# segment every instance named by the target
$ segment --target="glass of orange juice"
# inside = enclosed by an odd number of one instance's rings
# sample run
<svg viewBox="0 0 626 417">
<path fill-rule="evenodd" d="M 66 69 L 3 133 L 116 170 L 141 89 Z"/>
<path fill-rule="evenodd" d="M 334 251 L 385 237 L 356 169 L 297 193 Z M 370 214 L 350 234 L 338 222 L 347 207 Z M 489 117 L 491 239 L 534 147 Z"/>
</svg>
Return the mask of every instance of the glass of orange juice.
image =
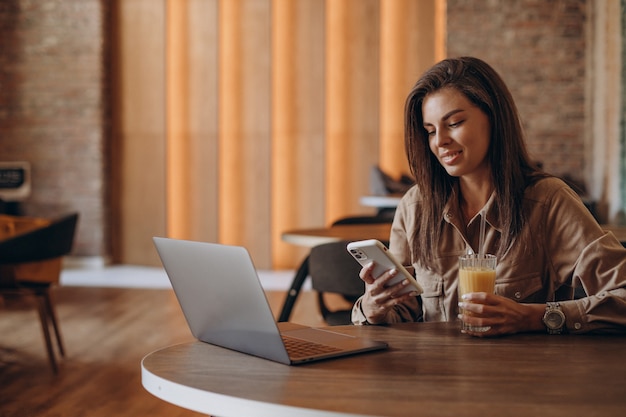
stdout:
<svg viewBox="0 0 626 417">
<path fill-rule="evenodd" d="M 495 288 L 497 257 L 494 255 L 469 254 L 459 257 L 459 281 L 458 285 L 459 293 L 459 300 L 465 293 L 480 292 L 495 293 Z M 489 326 L 484 327 L 478 326 L 472 326 L 462 322 L 462 329 L 477 332 L 484 332 L 489 330 Z"/>
</svg>

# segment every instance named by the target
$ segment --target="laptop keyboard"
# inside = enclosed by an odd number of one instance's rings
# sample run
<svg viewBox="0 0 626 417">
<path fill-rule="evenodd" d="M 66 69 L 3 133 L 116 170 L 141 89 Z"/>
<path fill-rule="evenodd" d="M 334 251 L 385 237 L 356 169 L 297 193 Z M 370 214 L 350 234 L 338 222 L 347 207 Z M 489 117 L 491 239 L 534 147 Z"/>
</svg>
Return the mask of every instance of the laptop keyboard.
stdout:
<svg viewBox="0 0 626 417">
<path fill-rule="evenodd" d="M 282 335 L 282 337 L 285 346 L 290 357 L 295 359 L 299 358 L 308 357 L 316 355 L 337 352 L 341 350 L 335 347 L 313 342 L 303 340 Z"/>
</svg>

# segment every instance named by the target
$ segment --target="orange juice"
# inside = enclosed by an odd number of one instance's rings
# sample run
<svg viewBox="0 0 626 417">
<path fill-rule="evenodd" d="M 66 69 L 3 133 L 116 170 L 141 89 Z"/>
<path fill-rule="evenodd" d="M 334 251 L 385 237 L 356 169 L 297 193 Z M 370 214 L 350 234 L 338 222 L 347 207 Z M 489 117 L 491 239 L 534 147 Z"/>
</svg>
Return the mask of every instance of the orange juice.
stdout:
<svg viewBox="0 0 626 417">
<path fill-rule="evenodd" d="M 472 292 L 482 292 L 493 293 L 495 288 L 496 271 L 493 269 L 489 269 L 481 267 L 468 267 L 463 269 L 459 269 L 459 294 L 461 295 Z"/>
<path fill-rule="evenodd" d="M 496 267 L 497 258 L 492 255 L 486 255 L 482 256 L 473 254 L 459 257 L 459 275 L 458 288 L 459 300 L 465 293 L 480 292 L 495 293 Z M 463 323 L 463 329 L 472 331 L 481 332 L 489 330 L 488 326 L 485 327 L 473 326 Z M 465 312 L 466 315 L 471 315 L 471 312 Z"/>
</svg>

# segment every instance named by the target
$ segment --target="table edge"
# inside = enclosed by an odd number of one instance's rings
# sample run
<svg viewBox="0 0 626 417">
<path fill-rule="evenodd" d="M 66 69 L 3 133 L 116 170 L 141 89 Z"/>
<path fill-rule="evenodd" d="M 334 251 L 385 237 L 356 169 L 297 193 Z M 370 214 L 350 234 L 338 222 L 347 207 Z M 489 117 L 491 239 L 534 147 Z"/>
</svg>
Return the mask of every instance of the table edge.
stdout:
<svg viewBox="0 0 626 417">
<path fill-rule="evenodd" d="M 253 415 L 259 417 L 370 417 L 358 414 L 344 413 L 325 410 L 306 408 L 247 399 L 211 392 L 170 381 L 151 372 L 145 367 L 144 362 L 148 357 L 173 346 L 169 346 L 150 353 L 141 360 L 141 382 L 145 390 L 157 398 L 182 408 L 209 415 L 224 417 L 239 417 L 243 415 Z"/>
<path fill-rule="evenodd" d="M 288 231 L 281 234 L 281 240 L 288 243 L 298 246 L 308 247 L 312 247 L 327 243 L 334 242 L 342 239 L 334 237 L 326 236 L 318 236 L 312 235 L 304 236 L 293 233 Z"/>
</svg>

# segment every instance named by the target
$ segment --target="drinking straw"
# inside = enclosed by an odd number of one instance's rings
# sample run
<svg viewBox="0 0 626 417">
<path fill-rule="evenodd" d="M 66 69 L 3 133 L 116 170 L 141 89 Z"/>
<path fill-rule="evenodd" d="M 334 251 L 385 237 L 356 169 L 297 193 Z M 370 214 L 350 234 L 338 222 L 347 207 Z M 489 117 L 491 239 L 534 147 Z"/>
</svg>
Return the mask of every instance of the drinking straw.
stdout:
<svg viewBox="0 0 626 417">
<path fill-rule="evenodd" d="M 481 210 L 480 214 L 481 220 L 480 226 L 479 243 L 478 251 L 479 255 L 479 259 L 483 259 L 485 256 L 484 246 L 485 234 L 485 222 L 486 224 L 485 214 L 484 210 Z"/>
</svg>

